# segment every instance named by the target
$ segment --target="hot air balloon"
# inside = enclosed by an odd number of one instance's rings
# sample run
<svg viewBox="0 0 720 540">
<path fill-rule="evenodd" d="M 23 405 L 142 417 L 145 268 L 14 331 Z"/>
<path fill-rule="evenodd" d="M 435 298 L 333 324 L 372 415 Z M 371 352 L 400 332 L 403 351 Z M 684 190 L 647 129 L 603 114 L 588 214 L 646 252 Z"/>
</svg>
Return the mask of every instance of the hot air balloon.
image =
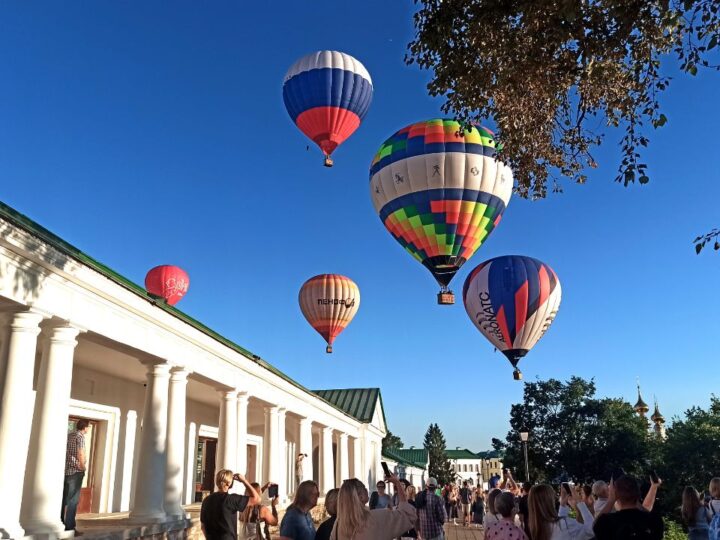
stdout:
<svg viewBox="0 0 720 540">
<path fill-rule="evenodd" d="M 170 265 L 160 265 L 150 270 L 147 274 L 145 280 L 145 285 L 146 289 L 150 294 L 164 299 L 168 305 L 174 305 L 183 298 L 187 291 L 189 286 L 189 277 L 187 273 L 179 267 Z"/>
<path fill-rule="evenodd" d="M 546 264 L 536 259 L 524 256 L 500 256 L 479 264 L 466 279 L 463 290 L 464 305 L 469 317 L 484 336 L 509 359 L 514 368 L 513 376 L 517 381 L 523 378 L 517 364 L 546 332 L 557 314 L 561 299 L 561 286 L 556 273 Z"/>
<path fill-rule="evenodd" d="M 433 119 L 410 125 L 398 131 L 383 143 L 372 162 L 370 170 L 370 189 L 373 205 L 384 225 L 396 240 L 414 257 L 430 270 L 441 288 L 438 298 L 438 304 L 453 304 L 454 296 L 447 287 L 457 271 L 478 249 L 497 225 L 510 199 L 513 185 L 512 170 L 497 159 L 493 133 L 483 127 L 475 127 L 458 135 L 461 129 L 459 122 L 448 119 Z"/>
<path fill-rule="evenodd" d="M 330 154 L 357 129 L 368 110 L 372 99 L 373 91 L 372 81 L 367 70 L 358 60 L 347 54 L 336 51 L 317 51 L 301 58 L 292 65 L 285 76 L 283 88 L 283 97 L 286 108 L 293 121 L 301 131 L 318 145 L 325 155 L 325 166 L 330 167 L 334 164 Z"/>
<path fill-rule="evenodd" d="M 359 288 L 350 278 L 336 274 L 321 274 L 307 280 L 302 286 L 299 293 L 299 303 L 303 314 L 312 327 L 327 341 L 326 353 L 332 353 L 332 346 L 335 339 L 347 326 L 351 322 L 358 310 L 360 303 L 360 295 Z"/>
</svg>

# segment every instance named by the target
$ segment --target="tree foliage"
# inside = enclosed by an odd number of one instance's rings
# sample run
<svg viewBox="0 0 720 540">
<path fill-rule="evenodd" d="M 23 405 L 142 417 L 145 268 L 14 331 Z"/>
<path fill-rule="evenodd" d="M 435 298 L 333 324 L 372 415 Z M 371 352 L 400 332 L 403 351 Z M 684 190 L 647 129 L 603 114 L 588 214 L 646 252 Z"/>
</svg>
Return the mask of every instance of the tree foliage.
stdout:
<svg viewBox="0 0 720 540">
<path fill-rule="evenodd" d="M 713 248 L 716 251 L 720 250 L 720 229 L 713 229 L 713 230 L 703 235 L 696 237 L 694 241 L 695 246 L 696 254 L 700 254 L 700 253 L 708 243 L 712 242 Z"/>
<path fill-rule="evenodd" d="M 505 451 L 504 464 L 519 473 L 524 473 L 524 458 L 519 433 L 524 426 L 529 431 L 528 456 L 531 480 L 552 482 L 571 478 L 580 481 L 608 478 L 615 467 L 622 467 L 629 473 L 645 476 L 649 464 L 657 452 L 652 438 L 648 437 L 647 423 L 636 415 L 630 404 L 620 399 L 595 399 L 595 383 L 573 376 L 568 382 L 562 382 L 555 379 L 525 383 L 523 402 L 511 406 L 511 428 L 504 441 L 493 440 L 494 447 Z"/>
<path fill-rule="evenodd" d="M 681 505 L 680 495 L 685 486 L 692 486 L 700 491 L 707 490 L 709 481 L 712 477 L 720 476 L 720 398 L 713 396 L 707 410 L 697 407 L 687 410 L 683 419 L 676 418 L 667 430 L 667 438 L 662 447 L 662 464 L 657 468 L 664 481 L 663 491 L 667 494 L 662 505 L 669 511 Z"/>
<path fill-rule="evenodd" d="M 432 96 L 445 96 L 444 110 L 466 123 L 492 118 L 497 124 L 503 159 L 513 167 L 520 196 L 537 198 L 546 196 L 548 183 L 561 192 L 560 177 L 568 177 L 581 184 L 586 180 L 585 169 L 597 167 L 591 151 L 603 141 L 603 125 L 623 128 L 622 157 L 615 180 L 627 185 L 633 182 L 647 183 L 650 177 L 639 151 L 648 144 L 647 126 L 660 127 L 668 120 L 661 110 L 659 98 L 670 82 L 661 72 L 661 63 L 676 60 L 684 72 L 695 75 L 700 67 L 718 68 L 709 61 L 720 40 L 720 1 L 703 0 L 415 0 L 421 7 L 414 17 L 416 37 L 409 45 L 406 60 L 434 73 L 427 89 Z"/>
<path fill-rule="evenodd" d="M 392 432 L 388 431 L 386 435 L 382 441 L 382 450 L 386 450 L 399 449 L 403 448 L 404 444 L 400 437 L 393 434 Z"/>
<path fill-rule="evenodd" d="M 446 455 L 446 442 L 442 431 L 436 423 L 430 425 L 424 437 L 424 448 L 428 450 L 429 456 L 429 476 L 435 478 L 441 484 L 449 483 L 454 481 L 455 474 L 451 464 Z"/>
</svg>

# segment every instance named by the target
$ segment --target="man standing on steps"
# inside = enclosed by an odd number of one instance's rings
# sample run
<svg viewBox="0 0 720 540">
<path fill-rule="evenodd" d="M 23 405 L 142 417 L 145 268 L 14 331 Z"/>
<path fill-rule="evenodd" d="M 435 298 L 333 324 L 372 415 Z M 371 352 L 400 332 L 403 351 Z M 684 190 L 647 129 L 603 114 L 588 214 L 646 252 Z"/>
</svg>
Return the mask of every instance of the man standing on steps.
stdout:
<svg viewBox="0 0 720 540">
<path fill-rule="evenodd" d="M 61 520 L 65 526 L 65 530 L 76 530 L 76 515 L 80 492 L 86 468 L 85 435 L 88 431 L 89 423 L 87 419 L 79 419 L 74 431 L 68 433 L 66 447 L 66 456 L 63 495 L 61 511 Z"/>
<path fill-rule="evenodd" d="M 296 459 L 296 467 L 295 469 L 296 483 L 295 485 L 297 490 L 297 488 L 303 480 L 303 462 L 304 458 L 307 458 L 307 454 L 299 453 Z"/>
</svg>

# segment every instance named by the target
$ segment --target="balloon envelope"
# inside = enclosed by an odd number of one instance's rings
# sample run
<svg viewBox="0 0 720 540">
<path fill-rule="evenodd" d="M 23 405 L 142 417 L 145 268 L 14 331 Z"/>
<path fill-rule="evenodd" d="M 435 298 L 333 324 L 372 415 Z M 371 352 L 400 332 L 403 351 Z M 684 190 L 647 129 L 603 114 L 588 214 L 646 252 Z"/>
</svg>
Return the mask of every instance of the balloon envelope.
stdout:
<svg viewBox="0 0 720 540">
<path fill-rule="evenodd" d="M 174 305 L 181 300 L 188 290 L 189 286 L 189 277 L 187 273 L 179 267 L 170 265 L 161 265 L 150 270 L 147 274 L 145 280 L 145 286 L 147 291 L 156 296 L 163 298 L 170 305 Z"/>
<path fill-rule="evenodd" d="M 486 261 L 477 266 L 466 279 L 463 290 L 463 300 L 467 313 L 480 332 L 499 350 L 503 352 L 515 367 L 520 359 L 536 344 L 554 320 L 561 302 L 561 286 L 556 273 L 546 264 L 536 259 L 524 256 L 501 256 Z"/>
<path fill-rule="evenodd" d="M 328 353 L 332 352 L 332 345 L 335 339 L 349 324 L 359 309 L 360 299 L 359 287 L 349 278 L 336 274 L 322 274 L 311 278 L 304 283 L 299 292 L 299 302 L 302 313 L 310 324 L 326 341 L 328 345 L 326 350 Z"/>
<path fill-rule="evenodd" d="M 498 224 L 511 196 L 513 181 L 511 169 L 497 159 L 493 134 L 484 127 L 475 127 L 458 135 L 460 124 L 454 120 L 434 119 L 406 126 L 383 143 L 373 160 L 370 170 L 370 191 L 374 207 L 384 225 L 396 240 L 416 259 L 427 267 L 441 286 L 446 288 L 460 267 L 472 256 Z"/>
<path fill-rule="evenodd" d="M 328 156 L 357 129 L 368 110 L 372 99 L 373 91 L 372 81 L 367 70 L 358 60 L 347 54 L 336 51 L 317 51 L 301 58 L 292 65 L 285 76 L 283 88 L 283 97 L 286 108 L 293 121 L 301 131 L 321 148 L 324 154 Z"/>
</svg>

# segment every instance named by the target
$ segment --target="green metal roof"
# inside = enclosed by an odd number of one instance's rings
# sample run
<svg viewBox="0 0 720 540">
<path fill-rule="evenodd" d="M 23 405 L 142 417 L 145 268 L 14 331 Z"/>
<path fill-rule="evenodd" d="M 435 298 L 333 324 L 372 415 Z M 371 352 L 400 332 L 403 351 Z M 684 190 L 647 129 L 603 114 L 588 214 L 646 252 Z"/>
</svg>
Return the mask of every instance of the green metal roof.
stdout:
<svg viewBox="0 0 720 540">
<path fill-rule="evenodd" d="M 404 456 L 402 449 L 383 449 L 382 452 L 382 456 L 403 465 L 410 466 L 422 469 L 426 469 L 427 465 L 427 461 L 417 462 L 411 460 Z"/>
<path fill-rule="evenodd" d="M 422 467 L 426 467 L 429 459 L 429 454 L 427 449 L 423 448 L 418 449 L 412 448 L 407 449 L 393 449 L 393 452 L 405 460 Z"/>
<path fill-rule="evenodd" d="M 480 456 L 478 454 L 474 453 L 467 449 L 459 449 L 457 450 L 446 450 L 446 455 L 448 459 L 480 459 Z"/>
<path fill-rule="evenodd" d="M 163 310 L 200 331 L 224 345 L 237 352 L 296 387 L 307 393 L 321 397 L 333 407 L 350 416 L 356 417 L 334 403 L 324 398 L 317 392 L 311 391 L 279 370 L 269 363 L 246 349 L 219 334 L 195 319 L 149 294 L 144 288 L 109 268 L 21 213 L 0 201 L 0 217 L 48 244 L 65 255 L 80 262 L 98 272 L 110 280 L 143 298 L 159 309 Z"/>
<path fill-rule="evenodd" d="M 382 403 L 382 399 L 379 388 L 367 388 L 363 389 L 346 389 L 314 390 L 313 392 L 325 400 L 334 405 L 356 419 L 364 423 L 370 423 L 373 417 L 378 399 L 380 400 L 381 413 L 386 427 L 387 426 Z"/>
</svg>

